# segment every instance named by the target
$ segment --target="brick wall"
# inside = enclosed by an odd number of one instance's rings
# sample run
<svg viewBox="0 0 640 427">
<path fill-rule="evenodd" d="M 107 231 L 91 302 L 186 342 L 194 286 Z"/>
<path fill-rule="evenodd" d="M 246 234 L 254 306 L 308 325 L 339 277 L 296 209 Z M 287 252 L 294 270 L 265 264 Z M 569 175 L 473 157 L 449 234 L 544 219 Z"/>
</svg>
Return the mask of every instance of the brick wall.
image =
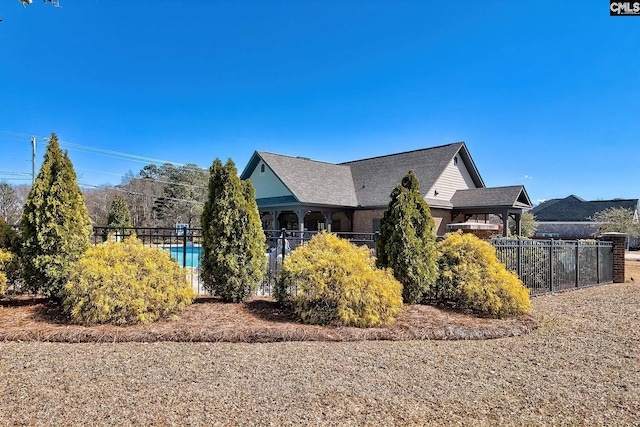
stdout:
<svg viewBox="0 0 640 427">
<path fill-rule="evenodd" d="M 369 233 L 373 232 L 373 219 L 381 219 L 383 216 L 384 210 L 355 210 L 353 216 L 353 232 L 360 233 Z"/>
<path fill-rule="evenodd" d="M 605 233 L 600 236 L 600 240 L 609 241 L 613 242 L 613 283 L 625 283 L 625 255 L 626 241 L 627 237 L 626 234 L 618 233 Z"/>
<path fill-rule="evenodd" d="M 382 218 L 385 210 L 355 210 L 353 217 L 353 232 L 360 233 L 369 233 L 373 232 L 373 220 Z M 447 231 L 446 226 L 449 222 L 450 215 L 449 211 L 441 209 L 431 209 L 431 214 L 435 223 L 436 234 L 439 236 L 443 236 Z"/>
<path fill-rule="evenodd" d="M 436 236 L 444 236 L 447 232 L 446 225 L 450 223 L 450 219 L 451 215 L 449 211 L 441 209 L 433 208 L 431 210 L 431 214 L 434 220 L 435 224 Z"/>
</svg>

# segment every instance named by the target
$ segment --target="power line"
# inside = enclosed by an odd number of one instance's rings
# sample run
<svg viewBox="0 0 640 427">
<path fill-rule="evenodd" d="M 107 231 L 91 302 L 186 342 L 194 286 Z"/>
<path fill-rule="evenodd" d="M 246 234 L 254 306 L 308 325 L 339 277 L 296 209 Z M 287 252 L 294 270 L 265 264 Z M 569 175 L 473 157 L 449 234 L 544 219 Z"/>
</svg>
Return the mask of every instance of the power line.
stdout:
<svg viewBox="0 0 640 427">
<path fill-rule="evenodd" d="M 167 200 L 172 201 L 177 201 L 203 205 L 206 203 L 189 199 L 172 198 L 170 197 L 159 196 L 155 194 L 151 194 L 132 191 L 119 187 L 113 187 L 101 185 L 96 185 L 85 183 L 79 183 L 77 184 L 81 187 L 86 187 L 98 189 L 105 189 L 124 193 L 134 195 L 138 195 L 150 197 L 157 199 Z"/>
<path fill-rule="evenodd" d="M 105 157 L 113 158 L 117 159 L 149 164 L 165 164 L 169 163 L 179 167 L 186 166 L 186 164 L 173 162 L 172 161 L 143 156 L 135 154 L 112 150 L 64 141 L 59 139 L 58 141 L 61 146 L 71 147 L 79 151 L 84 152 L 96 153 Z M 7 135 L 14 140 L 21 140 L 24 138 L 31 138 L 33 135 L 9 131 L 0 131 L 0 133 Z M 47 144 L 50 138 L 43 136 L 36 136 L 39 140 L 40 144 L 45 145 Z"/>
</svg>

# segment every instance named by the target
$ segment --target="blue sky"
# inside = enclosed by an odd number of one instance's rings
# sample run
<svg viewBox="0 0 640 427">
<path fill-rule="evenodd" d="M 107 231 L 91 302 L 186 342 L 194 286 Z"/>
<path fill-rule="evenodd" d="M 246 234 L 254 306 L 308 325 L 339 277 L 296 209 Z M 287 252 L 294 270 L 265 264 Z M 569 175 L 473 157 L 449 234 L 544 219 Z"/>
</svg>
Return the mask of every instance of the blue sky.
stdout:
<svg viewBox="0 0 640 427">
<path fill-rule="evenodd" d="M 36 1 L 26 9 L 14 0 L 0 1 L 0 180 L 19 183 L 11 172 L 30 173 L 30 134 L 43 139 L 53 131 L 65 142 L 178 163 L 194 163 L 207 168 L 215 158 L 233 158 L 241 172 L 255 149 L 331 162 L 339 162 L 465 141 L 487 186 L 524 184 L 533 201 L 576 194 L 586 199 L 640 198 L 640 17 L 609 17 L 607 0 L 573 1 L 370 1 L 60 0 L 62 9 Z M 140 170 L 149 160 L 133 161 L 65 144 L 82 184 L 118 184 L 123 173 Z M 45 146 L 38 145 L 40 162 Z"/>
</svg>

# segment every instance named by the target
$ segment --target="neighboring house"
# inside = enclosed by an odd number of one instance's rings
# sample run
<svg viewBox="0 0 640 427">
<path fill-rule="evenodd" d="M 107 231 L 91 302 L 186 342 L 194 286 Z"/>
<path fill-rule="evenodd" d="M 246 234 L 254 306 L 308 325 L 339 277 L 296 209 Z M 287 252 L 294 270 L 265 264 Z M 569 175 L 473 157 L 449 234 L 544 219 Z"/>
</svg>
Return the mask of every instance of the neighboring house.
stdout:
<svg viewBox="0 0 640 427">
<path fill-rule="evenodd" d="M 600 224 L 593 220 L 596 213 L 611 208 L 621 208 L 634 211 L 636 220 L 640 211 L 639 199 L 622 199 L 587 201 L 574 195 L 571 195 L 563 199 L 550 199 L 540 204 L 531 210 L 538 224 L 534 237 L 545 237 L 550 238 L 573 239 L 593 238 L 597 234 Z"/>
<path fill-rule="evenodd" d="M 389 204 L 391 191 L 411 169 L 417 177 L 423 196 L 430 206 L 436 224 L 437 234 L 442 235 L 447 232 L 446 224 L 495 215 L 499 216 L 507 230 L 507 221 L 510 216 L 519 222 L 522 213 L 531 208 L 531 203 L 523 186 L 517 186 L 486 188 L 464 142 L 459 142 L 442 146 L 336 164 L 316 161 L 307 158 L 287 156 L 257 151 L 253 155 L 241 175 L 241 179 L 250 179 L 256 191 L 256 199 L 265 229 L 319 230 L 326 229 L 337 232 L 371 233 L 377 230 L 384 211 Z"/>
</svg>

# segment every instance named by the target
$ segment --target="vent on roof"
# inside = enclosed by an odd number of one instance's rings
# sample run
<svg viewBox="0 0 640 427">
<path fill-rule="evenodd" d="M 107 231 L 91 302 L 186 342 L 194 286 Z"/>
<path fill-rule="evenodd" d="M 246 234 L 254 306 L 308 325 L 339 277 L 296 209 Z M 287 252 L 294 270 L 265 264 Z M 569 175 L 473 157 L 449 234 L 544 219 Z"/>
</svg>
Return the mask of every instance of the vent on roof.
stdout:
<svg viewBox="0 0 640 427">
<path fill-rule="evenodd" d="M 307 157 L 300 156 L 296 156 L 296 158 L 306 160 L 311 160 L 311 158 Z"/>
</svg>

